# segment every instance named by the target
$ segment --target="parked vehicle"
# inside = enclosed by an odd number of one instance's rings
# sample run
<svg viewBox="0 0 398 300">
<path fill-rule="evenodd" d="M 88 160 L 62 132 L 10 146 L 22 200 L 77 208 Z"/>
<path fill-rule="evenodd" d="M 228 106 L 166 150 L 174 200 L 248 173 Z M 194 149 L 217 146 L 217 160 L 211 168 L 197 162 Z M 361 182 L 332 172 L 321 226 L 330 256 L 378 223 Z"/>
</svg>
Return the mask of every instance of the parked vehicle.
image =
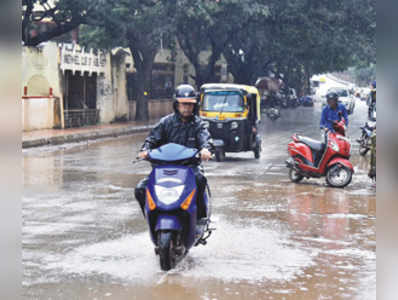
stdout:
<svg viewBox="0 0 398 300">
<path fill-rule="evenodd" d="M 299 101 L 302 106 L 309 107 L 313 106 L 314 104 L 312 97 L 311 97 L 308 95 L 304 96 L 302 96 Z"/>
<path fill-rule="evenodd" d="M 317 178 L 325 176 L 327 184 L 334 187 L 345 187 L 351 182 L 354 171 L 352 164 L 349 160 L 351 148 L 350 142 L 345 136 L 345 128 L 344 119 L 336 122 L 334 128 L 336 132 L 332 132 L 328 130 L 324 132 L 324 141 L 319 141 L 315 140 L 295 134 L 292 137 L 293 141 L 288 144 L 288 152 L 290 156 L 285 165 L 289 168 L 289 177 L 292 182 L 298 182 L 305 178 L 315 177 Z"/>
<path fill-rule="evenodd" d="M 278 93 L 277 95 L 279 99 L 280 107 L 285 109 L 289 107 L 289 101 L 288 97 L 283 96 L 282 94 Z"/>
<path fill-rule="evenodd" d="M 291 88 L 289 88 L 288 100 L 288 104 L 289 106 L 294 108 L 300 105 L 300 103 L 296 93 L 295 89 Z"/>
<path fill-rule="evenodd" d="M 187 254 L 191 247 L 201 244 L 205 246 L 206 240 L 210 235 L 212 229 L 209 228 L 209 219 L 205 219 L 205 222 L 197 223 L 197 187 L 192 166 L 196 165 L 200 159 L 198 156 L 199 150 L 172 143 L 169 143 L 150 151 L 148 160 L 152 163 L 153 170 L 150 174 L 146 192 L 145 216 L 149 227 L 150 235 L 151 239 L 155 246 L 155 253 L 159 256 L 160 266 L 162 270 L 169 270 L 175 267 L 178 262 Z M 207 216 L 210 216 L 209 195 L 205 190 L 204 200 L 207 212 Z"/>
<path fill-rule="evenodd" d="M 266 98 L 265 97 L 261 98 L 260 106 L 261 108 L 261 112 L 266 112 L 267 109 L 272 108 L 280 108 L 280 100 L 278 97 L 278 93 L 274 92 L 269 92 Z"/>
<path fill-rule="evenodd" d="M 361 135 L 360 139 L 357 140 L 359 144 L 359 152 L 361 156 L 365 156 L 368 151 L 370 150 L 371 146 L 371 138 L 376 129 L 376 122 L 372 121 L 368 121 L 365 125 L 361 127 Z"/>
<path fill-rule="evenodd" d="M 268 118 L 269 118 L 273 121 L 277 120 L 280 116 L 280 112 L 279 108 L 275 107 L 272 107 L 267 109 L 266 108 L 265 112 Z"/>
<path fill-rule="evenodd" d="M 261 148 L 261 138 L 257 131 L 257 126 L 260 122 L 261 118 L 260 103 L 260 96 L 256 87 L 247 85 L 229 84 L 213 83 L 215 84 L 205 84 L 200 87 L 200 115 L 206 124 L 212 137 L 215 148 L 215 156 L 217 161 L 224 161 L 226 152 L 230 152 L 253 151 L 254 156 L 257 160 L 260 156 Z"/>
<path fill-rule="evenodd" d="M 355 100 L 350 91 L 348 88 L 337 87 L 333 87 L 328 89 L 327 93 L 334 92 L 339 96 L 339 102 L 343 104 L 346 108 L 348 114 L 352 114 L 354 112 L 355 104 Z M 323 106 L 327 105 L 326 100 L 326 98 L 323 103 Z"/>
</svg>

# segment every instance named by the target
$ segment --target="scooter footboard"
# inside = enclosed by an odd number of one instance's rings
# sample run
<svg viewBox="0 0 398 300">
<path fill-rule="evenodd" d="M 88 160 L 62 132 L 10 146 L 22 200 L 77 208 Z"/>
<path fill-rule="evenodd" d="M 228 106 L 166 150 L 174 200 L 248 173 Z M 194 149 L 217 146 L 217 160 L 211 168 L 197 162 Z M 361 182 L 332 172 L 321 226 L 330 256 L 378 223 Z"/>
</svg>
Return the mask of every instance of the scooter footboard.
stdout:
<svg viewBox="0 0 398 300">
<path fill-rule="evenodd" d="M 178 217 L 173 215 L 163 214 L 159 214 L 157 218 L 156 226 L 155 227 L 155 231 L 162 230 L 169 230 L 182 231 L 182 225 Z"/>
</svg>

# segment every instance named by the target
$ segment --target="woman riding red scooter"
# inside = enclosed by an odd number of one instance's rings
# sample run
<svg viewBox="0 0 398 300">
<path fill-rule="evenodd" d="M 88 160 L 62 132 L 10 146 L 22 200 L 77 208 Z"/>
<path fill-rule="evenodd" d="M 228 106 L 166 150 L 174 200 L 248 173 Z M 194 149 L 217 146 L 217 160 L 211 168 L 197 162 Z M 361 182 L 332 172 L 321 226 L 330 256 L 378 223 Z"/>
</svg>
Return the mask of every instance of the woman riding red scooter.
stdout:
<svg viewBox="0 0 398 300">
<path fill-rule="evenodd" d="M 324 141 L 322 142 L 294 134 L 292 137 L 293 141 L 288 144 L 288 152 L 291 157 L 285 162 L 289 170 L 289 177 L 294 182 L 300 182 L 305 176 L 307 178 L 314 177 L 318 178 L 326 175 L 326 183 L 334 187 L 345 187 L 351 182 L 354 171 L 352 164 L 349 160 L 351 148 L 350 142 L 345 136 L 346 123 L 343 113 L 338 113 L 339 120 L 325 120 L 332 125 L 324 128 Z"/>
</svg>

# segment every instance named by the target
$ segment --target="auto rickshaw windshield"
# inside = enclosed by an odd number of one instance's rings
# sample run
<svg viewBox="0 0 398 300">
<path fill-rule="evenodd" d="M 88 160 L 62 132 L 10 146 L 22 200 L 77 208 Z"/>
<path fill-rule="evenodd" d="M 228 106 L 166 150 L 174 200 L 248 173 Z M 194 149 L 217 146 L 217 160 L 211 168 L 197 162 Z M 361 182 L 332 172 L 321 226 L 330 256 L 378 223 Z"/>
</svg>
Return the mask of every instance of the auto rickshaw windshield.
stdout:
<svg viewBox="0 0 398 300">
<path fill-rule="evenodd" d="M 202 111 L 212 111 L 233 112 L 244 112 L 244 101 L 242 96 L 239 92 L 231 91 L 215 91 L 213 92 L 209 92 L 205 93 L 202 106 Z"/>
</svg>

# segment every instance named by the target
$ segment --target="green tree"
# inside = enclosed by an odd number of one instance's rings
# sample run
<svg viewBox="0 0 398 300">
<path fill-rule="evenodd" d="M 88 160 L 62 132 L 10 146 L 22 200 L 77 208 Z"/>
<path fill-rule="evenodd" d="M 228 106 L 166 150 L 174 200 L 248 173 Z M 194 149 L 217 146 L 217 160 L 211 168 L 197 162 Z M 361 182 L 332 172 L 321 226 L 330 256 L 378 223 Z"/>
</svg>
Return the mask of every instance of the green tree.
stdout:
<svg viewBox="0 0 398 300">
<path fill-rule="evenodd" d="M 299 0 L 293 1 L 279 0 L 271 1 L 256 1 L 256 3 L 263 2 L 269 14 L 251 14 L 248 23 L 243 22 L 226 48 L 224 52 L 229 67 L 237 82 L 246 83 L 253 83 L 256 77 L 271 71 L 285 74 L 285 80 L 296 86 L 303 86 L 309 89 L 309 79 L 312 74 L 344 70 L 354 63 L 354 56 L 368 54 L 368 58 L 375 57 L 372 52 L 375 34 L 375 3 L 371 0 L 362 2 L 357 0 L 338 0 L 334 1 L 320 0 Z"/>
<path fill-rule="evenodd" d="M 85 45 L 111 49 L 109 48 L 120 46 L 129 48 L 133 57 L 135 67 L 137 71 L 137 84 L 135 87 L 137 91 L 136 108 L 135 120 L 148 120 L 148 102 L 145 93 L 149 91 L 151 87 L 152 70 L 155 57 L 160 47 L 160 42 L 161 38 L 168 38 L 173 30 L 172 19 L 173 21 L 172 4 L 163 1 L 149 0 L 145 1 L 135 0 L 116 0 L 112 1 L 108 0 L 98 9 L 101 11 L 101 19 L 97 20 L 95 28 L 90 27 L 83 30 L 82 40 Z"/>
<path fill-rule="evenodd" d="M 243 4 L 247 6 L 249 1 L 224 0 L 222 1 L 208 1 L 178 0 L 177 2 L 175 18 L 176 34 L 179 44 L 182 50 L 195 69 L 195 75 L 191 77 L 195 80 L 197 86 L 200 87 L 203 83 L 215 81 L 215 64 L 220 58 L 225 48 L 233 36 L 238 25 L 242 21 L 241 17 Z M 206 60 L 202 59 L 207 55 Z"/>
<path fill-rule="evenodd" d="M 42 42 L 44 42 L 66 33 L 76 28 L 81 24 L 89 23 L 92 18 L 97 18 L 95 9 L 102 0 L 86 0 L 82 1 L 78 0 L 60 0 L 56 1 L 42 0 L 22 0 L 22 39 L 25 46 L 35 46 Z M 46 24 L 47 25 L 44 30 L 40 30 L 40 24 Z"/>
<path fill-rule="evenodd" d="M 184 53 L 195 68 L 195 74 L 194 78 L 198 87 L 205 82 L 210 82 L 215 80 L 215 64 L 220 58 L 222 54 L 229 55 L 228 67 L 230 72 L 232 72 L 235 78 L 239 78 L 239 66 L 234 61 L 242 59 L 239 50 L 243 47 L 248 47 L 257 48 L 257 41 L 256 36 L 246 27 L 252 22 L 251 18 L 267 16 L 268 12 L 267 6 L 258 1 L 240 0 L 203 1 L 185 0 L 178 0 L 176 14 L 176 34 L 180 45 Z M 235 51 L 235 49 L 226 50 L 233 41 L 239 41 L 235 36 L 240 33 L 243 34 L 242 27 L 250 37 L 250 43 L 246 45 L 239 44 L 240 48 Z M 247 60 L 252 60 L 252 66 L 258 67 L 259 61 L 259 56 L 251 54 L 246 57 Z M 204 62 L 203 58 L 207 54 L 208 58 Z"/>
</svg>

